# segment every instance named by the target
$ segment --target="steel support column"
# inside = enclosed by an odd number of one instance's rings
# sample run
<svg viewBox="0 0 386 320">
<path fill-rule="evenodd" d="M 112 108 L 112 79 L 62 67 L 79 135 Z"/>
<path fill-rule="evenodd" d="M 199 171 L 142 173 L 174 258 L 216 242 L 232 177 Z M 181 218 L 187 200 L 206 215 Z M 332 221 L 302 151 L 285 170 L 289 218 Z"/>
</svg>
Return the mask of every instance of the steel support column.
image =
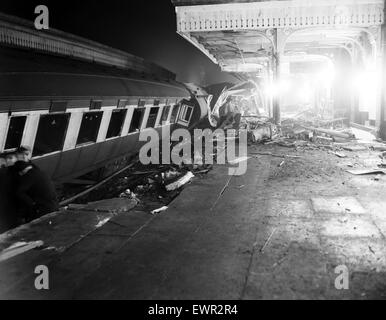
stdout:
<svg viewBox="0 0 386 320">
<path fill-rule="evenodd" d="M 383 65 L 382 68 L 382 86 L 381 84 L 382 92 L 382 98 L 380 111 L 377 116 L 379 117 L 378 121 L 377 126 L 379 126 L 379 135 L 381 139 L 386 140 L 386 85 L 386 25 L 385 20 L 382 26 L 381 47 Z M 385 17 L 386 15 L 386 9 L 385 11 Z M 386 0 L 385 1 L 385 6 L 386 4 Z"/>
<path fill-rule="evenodd" d="M 276 91 L 273 97 L 273 118 L 275 122 L 275 124 L 280 124 L 281 122 L 280 101 L 280 94 Z M 280 54 L 276 53 L 274 59 L 273 82 L 276 88 L 280 78 Z"/>
<path fill-rule="evenodd" d="M 273 73 L 274 85 L 278 89 L 281 76 L 281 59 L 284 53 L 285 44 L 287 37 L 282 29 L 276 28 L 273 33 L 274 46 L 273 63 Z M 273 118 L 276 124 L 280 124 L 281 122 L 280 94 L 277 89 L 273 99 Z"/>
</svg>

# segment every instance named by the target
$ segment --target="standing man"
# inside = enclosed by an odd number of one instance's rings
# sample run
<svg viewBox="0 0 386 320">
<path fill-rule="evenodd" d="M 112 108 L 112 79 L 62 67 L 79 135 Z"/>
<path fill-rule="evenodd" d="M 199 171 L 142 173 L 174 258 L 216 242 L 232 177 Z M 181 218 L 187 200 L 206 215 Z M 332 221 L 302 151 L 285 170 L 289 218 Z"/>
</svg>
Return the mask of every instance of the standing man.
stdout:
<svg viewBox="0 0 386 320">
<path fill-rule="evenodd" d="M 7 219 L 8 203 L 6 188 L 4 181 L 6 180 L 6 176 L 7 172 L 5 156 L 2 154 L 0 154 L 0 234 L 8 229 L 8 223 Z"/>
<path fill-rule="evenodd" d="M 11 153 L 0 155 L 0 162 L 4 166 L 0 170 L 0 233 L 4 232 L 15 227 L 20 223 L 18 213 L 16 201 L 15 196 L 17 177 L 14 170 L 14 166 L 17 161 L 16 153 Z"/>
<path fill-rule="evenodd" d="M 38 168 L 30 163 L 22 161 L 18 161 L 15 165 L 15 171 L 18 176 L 18 182 L 16 190 L 16 198 L 20 203 L 22 216 L 28 222 L 38 218 L 46 214 L 58 211 L 59 205 L 54 185 L 48 176 Z"/>
</svg>

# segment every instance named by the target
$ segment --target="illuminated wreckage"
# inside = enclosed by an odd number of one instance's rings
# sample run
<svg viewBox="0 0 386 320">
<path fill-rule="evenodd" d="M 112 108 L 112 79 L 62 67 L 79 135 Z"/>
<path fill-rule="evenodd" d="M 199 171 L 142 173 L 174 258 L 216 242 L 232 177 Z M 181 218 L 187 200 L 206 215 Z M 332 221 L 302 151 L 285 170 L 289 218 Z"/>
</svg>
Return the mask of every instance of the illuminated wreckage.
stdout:
<svg viewBox="0 0 386 320">
<path fill-rule="evenodd" d="M 248 134 L 248 140 L 253 143 L 259 142 L 265 140 L 270 140 L 278 134 L 278 127 L 272 123 L 267 111 L 268 109 L 267 102 L 264 95 L 261 86 L 251 80 L 249 80 L 230 87 L 231 88 L 224 87 L 218 97 L 216 102 L 212 103 L 214 100 L 214 94 L 210 94 L 207 99 L 208 119 L 211 126 L 215 128 L 240 130 L 241 129 L 247 130 Z M 212 109 L 210 105 L 214 105 Z"/>
</svg>

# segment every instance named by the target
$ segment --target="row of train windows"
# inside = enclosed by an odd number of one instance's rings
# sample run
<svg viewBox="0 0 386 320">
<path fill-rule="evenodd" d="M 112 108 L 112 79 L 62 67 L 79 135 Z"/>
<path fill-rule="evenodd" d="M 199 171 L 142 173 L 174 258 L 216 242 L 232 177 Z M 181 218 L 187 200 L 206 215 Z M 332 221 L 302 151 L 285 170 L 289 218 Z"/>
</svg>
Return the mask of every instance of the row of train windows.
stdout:
<svg viewBox="0 0 386 320">
<path fill-rule="evenodd" d="M 33 152 L 34 157 L 62 150 L 66 136 L 70 118 L 70 114 L 56 114 L 42 115 L 40 118 L 36 137 Z M 76 144 L 80 145 L 88 143 L 96 143 L 103 115 L 103 111 L 99 112 L 90 112 L 83 115 L 82 121 Z M 27 118 L 27 116 L 16 116 L 11 118 L 5 145 L 5 150 L 17 148 L 21 143 Z M 122 131 L 127 112 L 126 109 L 113 110 L 106 137 L 108 139 L 120 136 Z M 134 110 L 129 130 L 129 134 L 139 131 L 141 127 L 145 113 L 145 108 L 138 108 Z M 155 127 L 159 109 L 159 107 L 152 107 L 146 124 L 146 128 Z M 165 106 L 161 116 L 161 123 L 167 121 L 171 106 Z M 174 107 L 172 113 L 170 123 L 175 123 L 178 113 L 179 107 Z"/>
</svg>

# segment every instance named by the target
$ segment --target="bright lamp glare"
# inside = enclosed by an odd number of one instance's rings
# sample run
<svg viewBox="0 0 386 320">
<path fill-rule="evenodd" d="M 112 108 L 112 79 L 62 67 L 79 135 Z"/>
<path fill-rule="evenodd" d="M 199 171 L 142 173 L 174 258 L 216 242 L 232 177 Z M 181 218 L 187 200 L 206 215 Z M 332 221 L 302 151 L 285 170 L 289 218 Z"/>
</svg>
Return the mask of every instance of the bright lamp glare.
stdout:
<svg viewBox="0 0 386 320">
<path fill-rule="evenodd" d="M 304 103 L 309 102 L 312 97 L 313 93 L 311 86 L 307 84 L 304 84 L 304 85 L 300 87 L 297 93 L 297 98 L 299 101 Z"/>
<path fill-rule="evenodd" d="M 353 89 L 359 96 L 360 101 L 363 106 L 367 106 L 367 109 L 370 111 L 375 108 L 376 102 L 377 93 L 380 83 L 380 76 L 379 72 L 373 71 L 366 71 L 357 74 L 353 79 Z"/>
<path fill-rule="evenodd" d="M 290 90 L 291 86 L 290 81 L 286 79 L 282 79 L 281 81 L 280 79 L 279 85 L 279 89 L 281 94 L 287 93 Z"/>
<path fill-rule="evenodd" d="M 289 80 L 285 79 L 281 79 L 281 80 L 275 83 L 270 83 L 265 85 L 264 90 L 266 95 L 270 97 L 276 97 L 283 94 L 288 93 L 286 92 L 290 91 L 291 85 Z"/>
<path fill-rule="evenodd" d="M 335 71 L 333 67 L 330 67 L 325 70 L 317 74 L 317 76 L 316 76 L 318 81 L 325 86 L 331 86 L 335 76 Z"/>
<path fill-rule="evenodd" d="M 265 91 L 266 95 L 270 96 L 268 97 L 273 97 L 277 96 L 278 92 L 278 88 L 272 83 L 265 85 Z"/>
<path fill-rule="evenodd" d="M 373 71 L 374 72 L 365 72 L 357 74 L 354 78 L 354 88 L 363 92 L 376 90 L 377 89 L 379 76 L 378 76 L 377 72 Z"/>
</svg>

